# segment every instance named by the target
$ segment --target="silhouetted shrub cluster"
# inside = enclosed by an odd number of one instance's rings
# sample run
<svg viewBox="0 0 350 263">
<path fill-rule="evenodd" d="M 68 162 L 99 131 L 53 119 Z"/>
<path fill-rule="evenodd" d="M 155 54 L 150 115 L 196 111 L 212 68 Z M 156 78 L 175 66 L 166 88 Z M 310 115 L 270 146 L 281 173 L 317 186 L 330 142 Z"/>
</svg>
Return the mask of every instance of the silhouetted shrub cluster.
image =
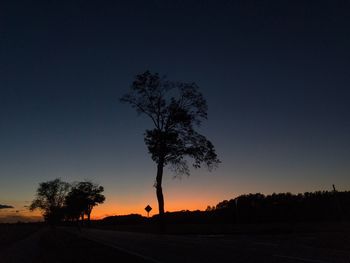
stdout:
<svg viewBox="0 0 350 263">
<path fill-rule="evenodd" d="M 142 216 L 138 214 L 131 214 L 129 215 L 111 216 L 106 217 L 103 219 L 102 219 L 100 223 L 110 225 L 120 225 L 137 224 L 147 223 L 147 218 Z"/>
<path fill-rule="evenodd" d="M 190 211 L 186 211 L 168 212 L 164 214 L 164 221 L 169 224 L 175 223 L 176 224 L 203 224 L 214 223 L 215 221 L 215 214 L 209 214 L 208 212 L 204 211 Z M 156 215 L 152 217 L 153 222 L 155 222 L 159 219 L 159 215 Z"/>
</svg>

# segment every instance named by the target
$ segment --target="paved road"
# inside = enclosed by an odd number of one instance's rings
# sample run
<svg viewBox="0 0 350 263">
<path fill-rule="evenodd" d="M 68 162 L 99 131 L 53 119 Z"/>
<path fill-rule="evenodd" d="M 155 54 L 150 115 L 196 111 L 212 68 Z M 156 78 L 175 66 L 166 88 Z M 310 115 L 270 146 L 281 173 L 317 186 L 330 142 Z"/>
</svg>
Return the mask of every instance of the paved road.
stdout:
<svg viewBox="0 0 350 263">
<path fill-rule="evenodd" d="M 93 229 L 84 229 L 81 234 L 84 237 L 110 246 L 125 252 L 141 257 L 149 262 L 158 263 L 199 262 L 203 263 L 210 262 L 260 262 L 278 262 L 289 263 L 294 262 L 299 263 L 303 262 L 310 263 L 350 263 L 350 251 L 320 248 L 308 246 L 301 243 L 290 242 L 287 238 L 282 239 L 270 238 L 263 238 L 260 236 L 246 236 L 242 235 L 230 236 L 219 235 L 209 236 L 183 236 L 163 235 L 123 232 Z"/>
</svg>

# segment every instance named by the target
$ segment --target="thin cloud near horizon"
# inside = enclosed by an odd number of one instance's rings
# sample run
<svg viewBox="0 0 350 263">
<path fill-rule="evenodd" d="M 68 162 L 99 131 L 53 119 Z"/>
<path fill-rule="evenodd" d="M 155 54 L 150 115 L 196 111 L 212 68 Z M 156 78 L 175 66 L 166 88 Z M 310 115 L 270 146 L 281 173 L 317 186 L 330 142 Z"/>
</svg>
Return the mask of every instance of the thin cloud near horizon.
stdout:
<svg viewBox="0 0 350 263">
<path fill-rule="evenodd" d="M 14 207 L 10 205 L 6 205 L 0 204 L 0 209 L 10 209 L 14 208 Z"/>
</svg>

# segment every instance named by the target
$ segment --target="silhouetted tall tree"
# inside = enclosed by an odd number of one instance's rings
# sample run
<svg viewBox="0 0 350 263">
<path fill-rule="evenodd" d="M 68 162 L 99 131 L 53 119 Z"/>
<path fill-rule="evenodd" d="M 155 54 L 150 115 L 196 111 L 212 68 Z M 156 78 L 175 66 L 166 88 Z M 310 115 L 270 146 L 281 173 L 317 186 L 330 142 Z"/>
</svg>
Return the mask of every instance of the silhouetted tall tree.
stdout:
<svg viewBox="0 0 350 263">
<path fill-rule="evenodd" d="M 153 160 L 157 165 L 157 172 L 155 184 L 160 216 L 164 215 L 164 199 L 162 189 L 163 167 L 169 164 L 177 174 L 185 174 L 189 175 L 188 159 L 193 159 L 193 168 L 200 168 L 203 163 L 210 170 L 220 162 L 215 151 L 213 144 L 204 136 L 198 133 L 194 128 L 200 126 L 202 121 L 207 119 L 207 102 L 198 90 L 198 86 L 194 83 L 172 82 L 160 77 L 157 73 L 154 74 L 147 71 L 142 74 L 138 75 L 132 84 L 129 92 L 122 97 L 120 101 L 128 103 L 140 114 L 144 114 L 150 118 L 153 124 L 153 128 L 146 130 L 144 139 Z"/>
<path fill-rule="evenodd" d="M 68 193 L 70 186 L 68 183 L 64 182 L 59 179 L 54 180 L 40 183 L 36 194 L 36 198 L 32 202 L 29 208 L 31 210 L 39 209 L 43 211 L 43 213 L 45 220 L 51 223 L 54 223 L 62 219 L 63 215 L 63 210 L 62 210 L 65 200 L 66 194 Z"/>
</svg>

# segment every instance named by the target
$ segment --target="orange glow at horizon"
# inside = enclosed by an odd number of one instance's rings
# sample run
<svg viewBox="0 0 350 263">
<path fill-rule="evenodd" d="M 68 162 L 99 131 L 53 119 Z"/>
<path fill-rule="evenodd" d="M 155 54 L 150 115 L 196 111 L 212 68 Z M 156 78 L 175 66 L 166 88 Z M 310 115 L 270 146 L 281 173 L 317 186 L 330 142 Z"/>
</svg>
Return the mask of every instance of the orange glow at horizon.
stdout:
<svg viewBox="0 0 350 263">
<path fill-rule="evenodd" d="M 101 219 L 108 216 L 122 215 L 135 214 L 139 214 L 143 216 L 147 216 L 147 212 L 143 209 L 149 204 L 147 202 L 143 205 L 134 205 L 130 206 L 116 205 L 111 203 L 107 203 L 98 206 L 93 209 L 92 214 L 92 219 Z M 205 210 L 208 205 L 215 205 L 219 202 L 213 201 L 207 202 L 207 200 L 194 200 L 190 201 L 180 200 L 174 201 L 170 200 L 167 202 L 165 202 L 165 212 L 171 212 L 184 210 L 188 210 L 192 211 L 197 210 Z M 158 206 L 157 202 L 153 202 L 148 205 L 152 207 L 152 211 L 150 212 L 150 216 L 158 214 Z"/>
<path fill-rule="evenodd" d="M 102 219 L 108 216 L 113 216 L 135 214 L 139 214 L 143 216 L 147 216 L 147 212 L 143 209 L 148 205 L 152 206 L 152 211 L 150 212 L 150 216 L 158 214 L 158 204 L 155 198 L 149 203 L 143 203 L 139 202 L 131 204 L 123 204 L 116 202 L 112 200 L 103 204 L 97 206 L 93 209 L 91 217 L 93 219 Z M 219 200 L 197 199 L 193 198 L 190 200 L 186 199 L 189 198 L 184 196 L 172 199 L 174 198 L 169 198 L 168 201 L 165 201 L 165 212 L 171 212 L 184 210 L 188 210 L 192 211 L 197 210 L 205 210 L 208 205 L 212 206 L 223 200 Z M 42 213 L 43 212 L 39 210 L 29 211 L 29 209 L 24 209 L 17 213 L 14 211 L 7 211 L 9 212 L 2 211 L 0 214 L 0 222 L 4 222 L 15 223 L 19 221 L 25 222 L 38 221 L 43 221 Z"/>
</svg>

